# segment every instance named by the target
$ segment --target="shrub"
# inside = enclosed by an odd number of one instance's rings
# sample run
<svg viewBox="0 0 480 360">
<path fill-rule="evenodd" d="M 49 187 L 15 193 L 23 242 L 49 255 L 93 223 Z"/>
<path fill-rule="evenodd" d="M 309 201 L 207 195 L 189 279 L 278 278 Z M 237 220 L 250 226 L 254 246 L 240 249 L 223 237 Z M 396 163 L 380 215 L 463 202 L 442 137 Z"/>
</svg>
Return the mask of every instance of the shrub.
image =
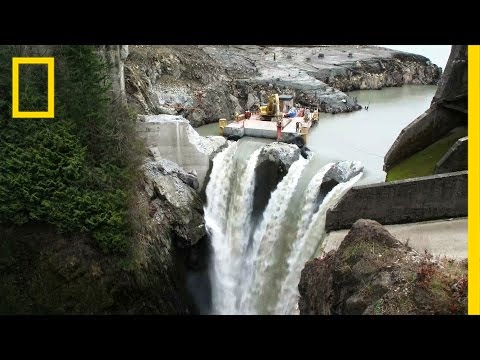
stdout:
<svg viewBox="0 0 480 360">
<path fill-rule="evenodd" d="M 11 57 L 21 54 L 21 47 L 10 46 L 0 48 L 0 223 L 21 224 L 34 221 L 52 223 L 64 232 L 89 232 L 103 250 L 123 253 L 127 251 L 131 225 L 128 213 L 138 160 L 136 156 L 138 141 L 136 136 L 134 119 L 123 106 L 109 97 L 108 69 L 91 46 L 62 46 L 54 48 L 55 63 L 56 99 L 55 119 L 11 119 Z M 46 73 L 35 71 L 22 71 L 20 78 L 20 103 L 27 109 L 39 109 L 45 98 Z"/>
</svg>

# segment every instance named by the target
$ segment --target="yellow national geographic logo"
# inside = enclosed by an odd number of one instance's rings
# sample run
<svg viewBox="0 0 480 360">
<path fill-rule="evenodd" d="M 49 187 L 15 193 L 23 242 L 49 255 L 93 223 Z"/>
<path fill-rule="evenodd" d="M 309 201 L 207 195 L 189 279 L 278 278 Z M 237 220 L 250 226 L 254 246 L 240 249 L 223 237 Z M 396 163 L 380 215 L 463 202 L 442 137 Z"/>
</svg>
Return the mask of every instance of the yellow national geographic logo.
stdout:
<svg viewBox="0 0 480 360">
<path fill-rule="evenodd" d="M 12 60 L 12 118 L 54 118 L 54 57 L 14 57 Z M 47 95 L 48 103 L 46 111 L 19 111 L 19 65 L 31 65 L 33 64 L 38 64 L 47 65 L 48 77 L 48 88 Z"/>
</svg>

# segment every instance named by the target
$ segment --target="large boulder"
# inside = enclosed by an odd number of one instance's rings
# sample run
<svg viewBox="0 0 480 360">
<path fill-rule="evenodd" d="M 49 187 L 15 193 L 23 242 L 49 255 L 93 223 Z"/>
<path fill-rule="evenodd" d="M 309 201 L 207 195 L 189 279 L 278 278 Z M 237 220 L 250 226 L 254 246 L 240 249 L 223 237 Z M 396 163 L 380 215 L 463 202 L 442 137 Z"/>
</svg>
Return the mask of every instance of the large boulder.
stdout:
<svg viewBox="0 0 480 360">
<path fill-rule="evenodd" d="M 263 146 L 260 152 L 255 170 L 255 187 L 254 192 L 253 215 L 255 217 L 262 213 L 266 206 L 271 194 L 275 189 L 277 185 L 287 173 L 293 162 L 299 159 L 300 153 L 300 149 L 294 145 L 277 142 L 274 142 Z"/>
<path fill-rule="evenodd" d="M 257 107 L 260 106 L 260 101 L 258 97 L 252 93 L 249 93 L 247 99 L 246 105 L 246 109 L 251 110 L 252 110 L 255 105 Z"/>
<path fill-rule="evenodd" d="M 172 175 L 177 177 L 195 190 L 198 190 L 199 185 L 196 172 L 193 170 L 188 172 L 178 166 L 178 164 L 166 159 L 160 159 L 157 164 L 157 168 L 161 171 L 163 175 Z"/>
<path fill-rule="evenodd" d="M 179 247 L 184 248 L 192 246 L 199 242 L 207 234 L 203 217 L 203 204 L 197 192 L 185 181 L 181 178 L 189 174 L 175 166 L 168 161 L 164 161 L 160 163 L 150 160 L 146 160 L 144 167 L 145 180 L 147 191 L 150 196 L 150 214 L 158 224 L 172 229 L 174 243 Z"/>
<path fill-rule="evenodd" d="M 337 161 L 334 165 L 325 175 L 325 179 L 330 179 L 334 180 L 338 183 L 345 182 L 349 180 L 363 171 L 363 166 L 360 161 Z"/>
<path fill-rule="evenodd" d="M 300 293 L 299 308 L 301 314 L 337 314 L 342 315 L 369 314 L 465 314 L 467 301 L 466 281 L 467 269 L 465 261 L 458 262 L 450 259 L 436 260 L 429 255 L 421 255 L 396 239 L 382 226 L 375 221 L 360 219 L 353 226 L 337 250 L 332 250 L 322 258 L 313 259 L 305 264 L 298 287 Z"/>
</svg>

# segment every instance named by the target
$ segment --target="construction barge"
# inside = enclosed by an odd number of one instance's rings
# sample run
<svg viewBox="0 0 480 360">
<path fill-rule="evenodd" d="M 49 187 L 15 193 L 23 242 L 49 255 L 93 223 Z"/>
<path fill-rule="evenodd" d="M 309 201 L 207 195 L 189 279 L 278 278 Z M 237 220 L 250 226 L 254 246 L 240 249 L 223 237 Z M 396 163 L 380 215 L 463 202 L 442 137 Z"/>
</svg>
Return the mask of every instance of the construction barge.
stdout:
<svg viewBox="0 0 480 360">
<path fill-rule="evenodd" d="M 263 105 L 255 112 L 246 111 L 245 113 L 236 115 L 234 121 L 228 124 L 226 119 L 219 119 L 219 126 L 220 134 L 229 138 L 237 140 L 244 136 L 266 138 L 284 142 L 290 142 L 296 137 L 301 136 L 306 144 L 308 133 L 311 127 L 317 123 L 318 119 L 318 108 L 311 113 L 309 109 L 303 108 L 297 108 L 293 106 L 293 95 L 281 95 L 275 94 L 268 97 L 268 104 Z"/>
</svg>

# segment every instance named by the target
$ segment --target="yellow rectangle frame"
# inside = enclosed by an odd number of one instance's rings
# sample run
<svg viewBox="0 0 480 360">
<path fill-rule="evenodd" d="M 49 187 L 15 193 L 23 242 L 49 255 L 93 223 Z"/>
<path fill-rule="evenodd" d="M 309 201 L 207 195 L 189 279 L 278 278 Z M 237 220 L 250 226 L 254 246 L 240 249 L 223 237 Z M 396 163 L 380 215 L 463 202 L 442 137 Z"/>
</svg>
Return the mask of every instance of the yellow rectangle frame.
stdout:
<svg viewBox="0 0 480 360">
<path fill-rule="evenodd" d="M 480 178 L 480 148 L 479 144 L 480 138 L 480 108 L 479 104 L 480 100 L 480 46 L 476 45 L 472 45 L 468 47 L 468 236 L 469 240 L 468 249 L 468 312 L 471 316 L 480 314 L 480 247 L 479 240 L 480 194 L 479 190 Z"/>
<path fill-rule="evenodd" d="M 54 57 L 14 57 L 12 60 L 12 118 L 54 118 Z M 48 79 L 48 87 L 47 96 L 48 102 L 47 111 L 19 111 L 19 65 L 23 64 L 29 65 L 38 64 L 47 65 Z"/>
</svg>

